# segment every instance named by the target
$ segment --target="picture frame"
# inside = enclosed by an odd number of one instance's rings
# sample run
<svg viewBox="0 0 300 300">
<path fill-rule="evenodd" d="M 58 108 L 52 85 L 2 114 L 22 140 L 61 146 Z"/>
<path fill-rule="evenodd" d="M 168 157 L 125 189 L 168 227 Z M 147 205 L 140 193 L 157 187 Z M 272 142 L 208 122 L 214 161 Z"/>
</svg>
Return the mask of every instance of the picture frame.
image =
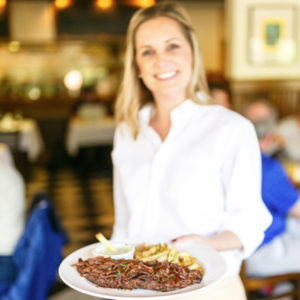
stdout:
<svg viewBox="0 0 300 300">
<path fill-rule="evenodd" d="M 284 80 L 300 80 L 300 0 L 231 0 L 227 0 L 226 11 L 226 36 L 227 40 L 226 65 L 226 76 L 232 80 L 239 81 Z"/>
<path fill-rule="evenodd" d="M 270 65 L 285 66 L 293 65 L 297 61 L 299 49 L 297 16 L 297 7 L 292 4 L 288 4 L 284 5 L 257 5 L 248 7 L 248 20 L 247 57 L 249 64 L 257 66 L 266 66 Z"/>
</svg>

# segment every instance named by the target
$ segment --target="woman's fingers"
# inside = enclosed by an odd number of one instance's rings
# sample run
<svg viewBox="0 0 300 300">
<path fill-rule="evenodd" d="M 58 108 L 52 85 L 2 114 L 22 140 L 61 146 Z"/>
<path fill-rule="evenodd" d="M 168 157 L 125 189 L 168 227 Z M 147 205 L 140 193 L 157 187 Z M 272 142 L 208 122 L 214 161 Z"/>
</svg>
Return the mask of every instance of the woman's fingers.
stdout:
<svg viewBox="0 0 300 300">
<path fill-rule="evenodd" d="M 202 239 L 201 236 L 200 236 L 196 234 L 192 234 L 188 235 L 180 236 L 172 240 L 171 241 L 172 244 L 178 244 L 193 243 L 197 242 L 197 243 L 201 242 Z"/>
</svg>

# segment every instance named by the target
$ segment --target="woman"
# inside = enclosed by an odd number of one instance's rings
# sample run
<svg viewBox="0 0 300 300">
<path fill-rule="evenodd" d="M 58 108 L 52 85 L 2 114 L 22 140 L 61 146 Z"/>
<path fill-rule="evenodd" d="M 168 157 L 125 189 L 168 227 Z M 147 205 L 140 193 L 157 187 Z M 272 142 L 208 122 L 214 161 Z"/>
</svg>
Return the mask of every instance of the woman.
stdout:
<svg viewBox="0 0 300 300">
<path fill-rule="evenodd" d="M 282 139 L 283 149 L 280 159 L 298 163 L 300 163 L 300 150 L 299 152 L 300 146 L 300 103 L 298 100 L 298 106 L 294 115 L 287 116 L 280 121 L 279 122 L 275 129 L 276 134 Z"/>
<path fill-rule="evenodd" d="M 253 252 L 263 239 L 263 233 L 270 222 L 270 216 L 262 202 L 260 194 L 260 155 L 255 133 L 251 124 L 247 120 L 235 113 L 216 105 L 209 105 L 206 82 L 195 35 L 185 12 L 178 4 L 164 2 L 149 8 L 140 10 L 133 16 L 128 29 L 124 76 L 116 106 L 116 116 L 118 124 L 113 151 L 115 219 L 113 239 L 150 242 L 167 241 L 173 240 L 174 244 L 189 242 L 207 245 L 221 252 L 229 264 L 227 279 L 221 283 L 220 294 L 193 296 L 199 299 L 224 299 L 224 290 L 230 299 L 244 299 L 244 293 L 238 275 L 241 260 Z"/>
</svg>

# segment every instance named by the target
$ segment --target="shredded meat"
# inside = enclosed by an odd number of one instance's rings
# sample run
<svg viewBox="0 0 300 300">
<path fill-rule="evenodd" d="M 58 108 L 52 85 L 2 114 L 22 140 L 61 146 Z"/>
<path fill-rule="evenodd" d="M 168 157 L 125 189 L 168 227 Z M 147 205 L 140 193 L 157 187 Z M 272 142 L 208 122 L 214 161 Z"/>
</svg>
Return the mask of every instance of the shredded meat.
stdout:
<svg viewBox="0 0 300 300">
<path fill-rule="evenodd" d="M 108 288 L 131 289 L 146 289 L 166 292 L 187 287 L 187 286 L 202 282 L 203 275 L 200 270 L 190 270 L 188 267 L 166 262 L 143 262 L 136 259 L 126 260 L 124 259 L 114 260 L 108 257 L 106 258 L 100 256 L 85 260 L 79 259 L 78 263 L 74 264 L 81 275 L 98 286 Z"/>
</svg>

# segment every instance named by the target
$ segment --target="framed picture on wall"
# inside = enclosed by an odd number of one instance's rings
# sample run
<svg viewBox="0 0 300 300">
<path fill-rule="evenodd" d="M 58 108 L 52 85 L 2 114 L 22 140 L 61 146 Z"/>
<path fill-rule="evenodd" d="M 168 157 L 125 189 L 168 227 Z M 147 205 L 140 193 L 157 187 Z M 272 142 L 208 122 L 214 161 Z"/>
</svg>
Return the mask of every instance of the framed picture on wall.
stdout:
<svg viewBox="0 0 300 300">
<path fill-rule="evenodd" d="M 258 66 L 260 65 L 264 66 L 269 65 L 287 66 L 296 62 L 299 51 L 298 30 L 300 30 L 297 15 L 297 7 L 288 3 L 285 5 L 262 5 L 249 6 L 248 13 L 248 20 L 247 57 L 250 64 Z"/>
</svg>

